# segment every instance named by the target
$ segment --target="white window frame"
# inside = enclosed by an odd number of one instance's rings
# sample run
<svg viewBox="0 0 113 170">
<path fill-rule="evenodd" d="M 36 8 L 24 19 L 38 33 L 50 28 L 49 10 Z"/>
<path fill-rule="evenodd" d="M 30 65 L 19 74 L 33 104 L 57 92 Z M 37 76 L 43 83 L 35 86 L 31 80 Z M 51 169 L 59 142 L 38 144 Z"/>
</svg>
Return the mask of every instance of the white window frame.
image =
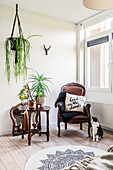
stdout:
<svg viewBox="0 0 113 170">
<path fill-rule="evenodd" d="M 85 73 L 85 85 L 87 90 L 90 91 L 95 91 L 100 92 L 100 91 L 104 92 L 102 91 L 107 92 L 111 92 L 112 87 L 111 89 L 112 84 L 111 79 L 111 68 L 110 66 L 113 61 L 112 52 L 111 48 L 113 48 L 112 43 L 113 43 L 112 36 L 112 29 L 107 31 L 101 32 L 100 33 L 87 37 L 86 36 L 86 31 L 85 34 L 85 71 L 84 69 Z M 88 87 L 87 84 L 88 80 L 87 75 L 87 71 L 88 59 L 87 61 L 88 54 L 87 56 L 88 51 L 87 42 L 89 41 L 103 37 L 106 37 L 104 36 L 109 36 L 109 43 L 108 41 L 109 45 L 109 88 L 103 88 L 99 87 L 95 88 L 93 87 Z"/>
</svg>

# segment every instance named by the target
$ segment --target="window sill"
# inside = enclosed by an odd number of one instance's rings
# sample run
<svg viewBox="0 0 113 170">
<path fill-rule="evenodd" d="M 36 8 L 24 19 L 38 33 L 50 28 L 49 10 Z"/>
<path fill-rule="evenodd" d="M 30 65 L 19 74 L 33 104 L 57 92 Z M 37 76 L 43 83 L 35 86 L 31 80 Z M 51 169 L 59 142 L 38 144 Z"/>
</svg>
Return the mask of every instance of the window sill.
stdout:
<svg viewBox="0 0 113 170">
<path fill-rule="evenodd" d="M 112 93 L 111 88 L 88 88 L 86 87 L 87 92 L 88 91 L 97 92 L 106 92 L 111 93 L 111 91 Z"/>
<path fill-rule="evenodd" d="M 106 101 L 102 100 L 104 101 L 100 100 L 102 101 L 98 100 L 97 101 L 91 100 L 87 100 L 86 103 L 90 103 L 94 104 L 92 103 L 97 104 L 108 105 L 112 105 L 113 107 L 113 102 L 108 101 L 110 102 Z"/>
</svg>

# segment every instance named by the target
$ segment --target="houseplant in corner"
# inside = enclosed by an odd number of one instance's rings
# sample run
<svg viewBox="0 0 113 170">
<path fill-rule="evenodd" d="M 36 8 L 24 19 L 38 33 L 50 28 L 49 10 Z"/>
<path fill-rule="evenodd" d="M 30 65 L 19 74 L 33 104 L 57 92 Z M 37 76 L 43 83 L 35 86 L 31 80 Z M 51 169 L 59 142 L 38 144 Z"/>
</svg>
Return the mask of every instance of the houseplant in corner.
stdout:
<svg viewBox="0 0 113 170">
<path fill-rule="evenodd" d="M 36 74 L 30 75 L 29 77 L 29 81 L 30 79 L 29 83 L 32 83 L 31 89 L 33 94 L 36 98 L 36 104 L 39 105 L 40 105 L 44 104 L 44 100 L 46 96 L 46 94 L 50 93 L 50 91 L 48 85 L 45 83 L 50 82 L 51 84 L 53 83 L 49 80 L 52 78 L 46 77 L 42 74 L 40 75 L 36 70 Z"/>
</svg>

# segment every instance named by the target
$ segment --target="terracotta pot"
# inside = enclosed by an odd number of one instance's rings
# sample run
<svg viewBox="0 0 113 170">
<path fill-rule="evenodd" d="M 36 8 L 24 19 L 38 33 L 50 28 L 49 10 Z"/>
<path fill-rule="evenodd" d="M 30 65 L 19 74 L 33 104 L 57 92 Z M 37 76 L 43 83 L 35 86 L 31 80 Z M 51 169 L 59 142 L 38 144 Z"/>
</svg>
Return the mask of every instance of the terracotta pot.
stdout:
<svg viewBox="0 0 113 170">
<path fill-rule="evenodd" d="M 45 97 L 37 97 L 36 104 L 39 105 L 43 105 L 45 101 Z"/>
<path fill-rule="evenodd" d="M 31 109 L 35 109 L 36 107 L 36 101 L 29 101 L 29 108 Z"/>
</svg>

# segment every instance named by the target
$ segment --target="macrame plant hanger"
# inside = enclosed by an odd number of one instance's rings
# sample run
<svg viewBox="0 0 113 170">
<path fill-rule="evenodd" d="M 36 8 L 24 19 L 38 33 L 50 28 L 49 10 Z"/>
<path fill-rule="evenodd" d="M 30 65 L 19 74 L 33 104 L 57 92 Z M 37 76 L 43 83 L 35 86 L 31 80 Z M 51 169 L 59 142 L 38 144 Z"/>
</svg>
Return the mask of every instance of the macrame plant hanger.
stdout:
<svg viewBox="0 0 113 170">
<path fill-rule="evenodd" d="M 13 47 L 12 44 L 12 40 L 17 37 L 13 37 L 15 27 L 16 21 L 17 19 L 18 24 L 19 34 L 21 38 L 24 38 L 23 35 L 21 26 L 18 13 L 18 4 L 16 4 L 16 12 L 14 20 L 13 25 L 11 36 L 10 40 L 11 42 L 11 50 L 15 51 L 15 63 L 17 63 L 17 55 L 16 44 L 16 40 L 14 45 L 14 41 L 13 43 Z M 19 43 L 19 42 L 18 41 L 18 43 Z"/>
<path fill-rule="evenodd" d="M 19 31 L 20 37 L 23 38 L 22 30 L 19 18 L 18 13 L 18 4 L 16 4 L 16 12 L 13 25 L 11 36 L 12 39 L 14 31 L 16 20 L 17 19 Z"/>
</svg>

